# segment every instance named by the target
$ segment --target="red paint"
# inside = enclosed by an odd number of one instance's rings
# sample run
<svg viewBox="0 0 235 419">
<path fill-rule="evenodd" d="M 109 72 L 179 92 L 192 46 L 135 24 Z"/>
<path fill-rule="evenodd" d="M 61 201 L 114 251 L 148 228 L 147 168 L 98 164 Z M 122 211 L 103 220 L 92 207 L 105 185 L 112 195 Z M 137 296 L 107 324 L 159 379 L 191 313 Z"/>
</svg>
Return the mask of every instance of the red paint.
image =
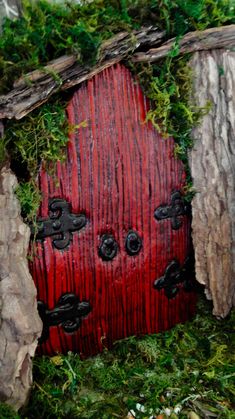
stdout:
<svg viewBox="0 0 235 419">
<path fill-rule="evenodd" d="M 73 213 L 84 212 L 89 220 L 85 228 L 73 234 L 73 239 L 68 249 L 63 251 L 54 249 L 50 238 L 36 244 L 36 253 L 31 269 L 38 291 L 38 299 L 46 302 L 51 310 L 63 293 L 72 292 L 79 296 L 80 300 L 89 300 L 93 310 L 82 322 L 80 329 L 72 334 L 66 334 L 60 326 L 50 327 L 50 337 L 45 344 L 41 345 L 41 352 L 50 354 L 72 350 L 82 354 L 89 355 L 102 351 L 103 347 L 110 347 L 115 340 L 134 335 L 159 332 L 187 319 L 195 311 L 195 296 L 191 293 L 187 293 L 182 289 L 174 299 L 168 300 L 162 291 L 153 290 L 153 280 L 162 276 L 168 263 L 176 257 L 182 264 L 190 249 L 190 221 L 184 215 L 182 227 L 178 230 L 172 230 L 170 220 L 158 221 L 154 220 L 154 211 L 159 205 L 169 203 L 172 191 L 182 189 L 185 181 L 185 175 L 181 162 L 174 158 L 174 139 L 163 139 L 156 131 L 150 123 L 145 124 L 145 116 L 149 106 L 148 100 L 144 97 L 140 88 L 134 81 L 129 71 L 125 67 L 118 65 L 105 70 L 80 87 L 74 95 L 68 107 L 69 122 L 76 125 L 87 120 L 87 126 L 70 135 L 67 160 L 64 164 L 58 163 L 56 174 L 52 177 L 42 169 L 39 176 L 39 184 L 43 194 L 43 201 L 39 216 L 48 217 L 48 199 L 58 197 L 68 200 L 71 204 Z M 103 261 L 97 253 L 102 233 L 112 233 L 119 244 L 118 254 L 111 262 Z M 143 248 L 137 256 L 129 256 L 125 250 L 125 238 L 130 229 L 136 230 L 143 240 Z"/>
</svg>

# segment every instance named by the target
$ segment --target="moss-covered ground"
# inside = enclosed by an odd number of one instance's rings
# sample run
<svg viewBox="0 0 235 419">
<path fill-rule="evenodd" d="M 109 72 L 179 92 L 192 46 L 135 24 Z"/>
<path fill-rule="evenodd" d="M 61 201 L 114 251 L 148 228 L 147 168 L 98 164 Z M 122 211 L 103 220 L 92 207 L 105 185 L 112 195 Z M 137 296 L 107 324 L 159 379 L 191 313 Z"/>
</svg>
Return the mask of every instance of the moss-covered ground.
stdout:
<svg viewBox="0 0 235 419">
<path fill-rule="evenodd" d="M 114 349 L 82 361 L 78 355 L 70 353 L 66 356 L 60 355 L 53 357 L 36 357 L 34 361 L 34 384 L 28 406 L 16 416 L 4 407 L 0 411 L 0 418 L 42 419 L 77 418 L 107 419 L 124 418 L 130 417 L 141 418 L 183 418 L 200 419 L 220 418 L 235 419 L 235 341 L 234 330 L 235 310 L 228 319 L 218 320 L 212 316 L 210 303 L 200 296 L 197 314 L 194 319 L 183 325 L 179 324 L 169 331 L 156 335 L 144 336 L 140 338 L 132 337 L 116 343 Z"/>
</svg>

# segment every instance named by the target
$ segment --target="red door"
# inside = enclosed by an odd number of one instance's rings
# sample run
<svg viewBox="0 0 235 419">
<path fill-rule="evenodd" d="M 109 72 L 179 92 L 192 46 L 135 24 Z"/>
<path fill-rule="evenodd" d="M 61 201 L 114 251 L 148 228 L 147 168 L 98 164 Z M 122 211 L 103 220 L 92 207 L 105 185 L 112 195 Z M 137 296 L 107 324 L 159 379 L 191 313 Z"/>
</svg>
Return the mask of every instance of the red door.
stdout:
<svg viewBox="0 0 235 419">
<path fill-rule="evenodd" d="M 105 70 L 77 89 L 68 107 L 69 123 L 77 125 L 84 123 L 70 137 L 66 163 L 58 163 L 56 173 L 52 177 L 42 169 L 39 176 L 39 183 L 43 198 L 39 216 L 42 220 L 35 247 L 35 256 L 30 268 L 38 290 L 39 310 L 44 323 L 41 351 L 49 354 L 71 350 L 86 355 L 96 354 L 116 340 L 132 335 L 154 333 L 169 328 L 178 322 L 185 321 L 195 310 L 195 296 L 186 289 L 187 277 L 184 266 L 190 247 L 190 219 L 180 193 L 184 185 L 185 175 L 181 162 L 174 158 L 174 139 L 163 139 L 150 124 L 144 122 L 149 103 L 125 66 L 118 65 Z"/>
</svg>

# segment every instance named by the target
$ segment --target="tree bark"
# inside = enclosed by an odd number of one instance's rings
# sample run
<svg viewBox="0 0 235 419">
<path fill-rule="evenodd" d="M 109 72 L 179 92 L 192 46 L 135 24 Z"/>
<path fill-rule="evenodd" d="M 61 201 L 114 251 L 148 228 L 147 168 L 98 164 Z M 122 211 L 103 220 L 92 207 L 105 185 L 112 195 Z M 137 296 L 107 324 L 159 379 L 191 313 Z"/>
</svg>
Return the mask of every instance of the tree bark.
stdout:
<svg viewBox="0 0 235 419">
<path fill-rule="evenodd" d="M 32 383 L 32 358 L 35 352 L 37 344 L 37 339 L 41 336 L 42 324 L 37 310 L 36 295 L 36 289 L 29 271 L 27 258 L 30 233 L 29 227 L 23 223 L 20 214 L 20 205 L 14 193 L 17 183 L 16 178 L 9 168 L 5 166 L 0 171 L 0 235 L 1 239 L 0 244 L 0 363 L 1 367 L 0 382 L 0 400 L 9 404 L 17 411 L 27 401 Z"/>
<path fill-rule="evenodd" d="M 30 229 L 22 220 L 20 214 L 20 206 L 14 192 L 17 185 L 17 179 L 6 164 L 0 171 L 0 289 L 0 363 L 1 367 L 0 384 L 0 400 L 9 404 L 16 410 L 23 406 L 27 401 L 32 383 L 32 361 L 42 329 L 42 324 L 37 309 L 35 285 L 29 272 L 27 256 L 30 234 Z M 21 1 L 17 0 L 0 0 L 0 29 L 2 17 L 14 18 L 18 16 Z M 4 126 L 0 120 L 0 141 L 4 131 Z"/>
<path fill-rule="evenodd" d="M 49 99 L 51 95 L 61 90 L 65 90 L 84 81 L 89 79 L 103 70 L 122 60 L 137 49 L 160 43 L 166 32 L 159 32 L 157 28 L 148 27 L 131 33 L 124 32 L 120 33 L 111 39 L 103 43 L 99 52 L 99 58 L 97 63 L 93 67 L 83 66 L 76 62 L 76 57 L 70 56 L 63 57 L 48 64 L 43 71 L 35 71 L 25 76 L 15 83 L 15 88 L 8 94 L 4 96 L 0 96 L 0 118 L 13 118 L 20 119 Z M 57 74 L 57 77 L 52 75 L 53 72 Z"/>
<path fill-rule="evenodd" d="M 202 31 L 189 32 L 179 40 L 179 54 L 191 53 L 196 51 L 222 48 L 235 46 L 235 25 L 223 26 L 225 27 L 212 28 Z M 134 62 L 155 62 L 167 56 L 172 49 L 176 42 L 176 38 L 174 38 L 165 43 L 161 46 L 157 48 L 153 48 L 146 52 L 140 52 L 133 55 L 132 60 Z"/>
<path fill-rule="evenodd" d="M 194 88 L 196 101 L 199 106 L 203 106 L 209 100 L 212 106 L 210 112 L 204 118 L 201 124 L 193 130 L 194 146 L 190 154 L 190 163 L 194 186 L 196 193 L 192 203 L 193 218 L 192 225 L 196 264 L 196 279 L 205 286 L 207 297 L 213 300 L 214 314 L 219 317 L 225 317 L 235 303 L 235 116 L 235 52 L 223 50 L 216 50 L 212 51 L 195 53 L 191 63 L 195 76 Z"/>
<path fill-rule="evenodd" d="M 0 97 L 0 118 L 13 118 L 20 119 L 45 102 L 54 94 L 59 91 L 68 89 L 89 79 L 103 70 L 126 58 L 135 51 L 145 50 L 147 47 L 160 44 L 165 36 L 165 32 L 160 32 L 155 28 L 150 27 L 139 30 L 132 33 L 123 32 L 103 43 L 100 50 L 98 62 L 93 67 L 83 66 L 78 63 L 75 56 L 64 56 L 50 63 L 41 71 L 37 70 L 30 73 L 23 77 L 14 84 L 13 90 L 6 95 Z M 180 54 L 188 53 L 199 50 L 206 50 L 215 48 L 230 47 L 235 46 L 235 25 L 222 27 L 208 29 L 201 32 L 197 31 L 186 34 L 179 43 L 180 48 L 179 50 Z M 159 60 L 167 55 L 174 45 L 176 40 L 174 38 L 158 48 L 151 49 L 147 52 L 138 52 L 130 57 L 133 62 L 151 62 Z"/>
</svg>

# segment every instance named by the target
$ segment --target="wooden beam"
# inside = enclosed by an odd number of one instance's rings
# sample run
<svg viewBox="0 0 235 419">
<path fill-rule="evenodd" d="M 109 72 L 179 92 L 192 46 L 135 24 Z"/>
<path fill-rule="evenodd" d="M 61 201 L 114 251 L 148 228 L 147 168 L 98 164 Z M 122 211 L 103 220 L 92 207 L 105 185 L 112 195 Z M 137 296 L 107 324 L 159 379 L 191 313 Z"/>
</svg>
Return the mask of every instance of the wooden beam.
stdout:
<svg viewBox="0 0 235 419">
<path fill-rule="evenodd" d="M 166 33 L 152 27 L 148 27 L 131 33 L 125 32 L 120 33 L 102 44 L 99 53 L 98 62 L 92 67 L 84 66 L 78 63 L 75 56 L 64 56 L 50 63 L 41 71 L 37 70 L 30 73 L 16 82 L 12 91 L 5 95 L 0 97 L 0 118 L 13 118 L 20 119 L 49 99 L 54 94 L 60 90 L 65 90 L 84 81 L 89 79 L 104 69 L 126 58 L 137 49 L 158 44 L 163 40 Z"/>
<path fill-rule="evenodd" d="M 77 62 L 76 56 L 65 56 L 51 62 L 41 70 L 37 70 L 30 73 L 16 81 L 12 90 L 7 94 L 0 97 L 0 119 L 6 118 L 10 119 L 13 118 L 20 119 L 45 102 L 54 94 L 62 90 L 66 90 L 91 78 L 103 70 L 131 56 L 131 60 L 135 63 L 142 62 L 153 62 L 158 60 L 167 56 L 175 43 L 176 39 L 170 40 L 157 48 L 152 48 L 145 53 L 146 47 L 160 45 L 165 36 L 165 32 L 159 32 L 156 28 L 150 27 L 129 33 L 123 31 L 102 44 L 99 53 L 98 60 L 94 66 L 84 66 Z M 232 48 L 235 44 L 235 25 L 231 25 L 217 28 L 211 28 L 204 31 L 197 31 L 186 34 L 179 42 L 179 50 L 180 54 L 188 53 L 196 51 L 223 48 Z"/>
<path fill-rule="evenodd" d="M 191 53 L 197 51 L 204 50 L 208 50 L 222 48 L 230 48 L 235 46 L 235 25 L 226 26 L 215 28 L 206 29 L 205 31 L 201 31 L 189 32 L 183 37 L 179 40 L 179 52 L 181 55 L 187 53 Z M 167 56 L 176 42 L 176 38 L 173 38 L 159 47 L 151 49 L 146 52 L 140 52 L 133 54 L 132 61 L 136 63 L 141 62 L 155 62 Z"/>
</svg>

